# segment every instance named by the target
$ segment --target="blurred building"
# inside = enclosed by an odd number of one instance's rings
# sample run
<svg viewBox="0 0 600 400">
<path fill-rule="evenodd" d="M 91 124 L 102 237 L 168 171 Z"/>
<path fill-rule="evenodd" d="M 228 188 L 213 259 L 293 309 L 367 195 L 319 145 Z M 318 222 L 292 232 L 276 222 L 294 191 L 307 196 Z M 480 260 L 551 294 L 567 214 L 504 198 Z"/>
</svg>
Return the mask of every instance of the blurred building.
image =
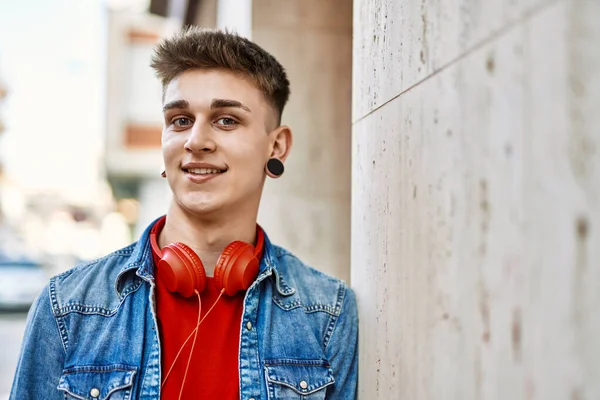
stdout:
<svg viewBox="0 0 600 400">
<path fill-rule="evenodd" d="M 162 116 L 161 87 L 149 65 L 154 46 L 160 38 L 172 30 L 173 23 L 169 19 L 153 16 L 145 12 L 125 9 L 109 9 L 108 15 L 106 125 L 106 144 L 104 159 L 107 179 L 111 186 L 114 197 L 119 204 L 129 204 L 126 216 L 133 227 L 132 239 L 136 239 L 152 220 L 166 211 L 169 200 L 169 191 L 165 180 L 159 176 L 163 166 L 161 149 Z"/>
<path fill-rule="evenodd" d="M 102 158 L 104 153 L 103 137 L 105 121 L 104 108 L 105 65 L 103 51 L 105 40 L 105 0 L 82 1 L 69 0 L 53 3 L 35 0 L 0 4 L 0 26 L 11 35 L 0 35 L 3 78 L 10 83 L 10 95 L 1 114 L 7 126 L 0 143 L 2 173 L 0 177 L 0 201 L 5 235 L 0 244 L 13 252 L 16 242 L 26 248 L 29 255 L 43 260 L 51 265 L 52 272 L 58 272 L 74 266 L 76 262 L 96 257 L 129 243 L 131 234 L 123 235 L 124 220 L 120 228 L 110 218 L 117 210 L 109 187 L 105 182 Z"/>
<path fill-rule="evenodd" d="M 3 161 L 1 156 L 0 158 L 0 241 L 5 241 L 8 235 L 7 227 L 4 221 L 3 204 L 3 195 L 2 197 L 3 189 L 4 176 L 3 169 Z M 5 130 L 5 127 L 2 113 L 3 107 L 3 101 L 7 94 L 7 90 L 0 74 L 0 139 Z M 1 138 L 0 141 L 1 144 Z"/>
<path fill-rule="evenodd" d="M 7 218 L 6 210 L 10 208 L 12 189 L 13 189 L 5 175 L 4 162 L 0 151 L 0 257 L 7 248 L 13 249 L 15 253 L 22 253 L 24 249 L 22 241 L 18 234 Z M 0 75 L 0 147 L 1 149 L 3 135 L 6 129 L 3 112 L 5 107 L 5 100 L 8 94 L 7 84 L 4 80 L 2 75 Z"/>
<path fill-rule="evenodd" d="M 4 121 L 2 117 L 2 105 L 3 101 L 7 94 L 7 90 L 1 76 L 0 77 L 0 136 L 2 135 L 5 129 Z M 3 164 L 0 156 L 0 191 L 2 190 L 3 172 Z M 0 224 L 2 224 L 3 217 L 2 208 L 2 199 L 0 195 Z"/>
<path fill-rule="evenodd" d="M 0 107 L 2 104 L 2 102 L 4 98 L 5 98 L 7 94 L 7 90 L 2 79 L 0 75 Z M 2 119 L 1 118 L 1 113 L 0 115 L 0 133 L 1 135 L 4 131 L 4 123 Z M 1 107 L 0 110 L 1 112 Z"/>
</svg>

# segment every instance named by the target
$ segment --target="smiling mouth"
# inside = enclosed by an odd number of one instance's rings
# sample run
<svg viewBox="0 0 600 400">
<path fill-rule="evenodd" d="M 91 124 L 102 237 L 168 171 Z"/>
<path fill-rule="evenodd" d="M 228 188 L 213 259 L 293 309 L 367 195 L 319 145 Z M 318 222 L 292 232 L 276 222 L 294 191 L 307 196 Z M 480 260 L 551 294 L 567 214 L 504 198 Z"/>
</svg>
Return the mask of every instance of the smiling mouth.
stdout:
<svg viewBox="0 0 600 400">
<path fill-rule="evenodd" d="M 186 172 L 195 175 L 205 175 L 218 174 L 226 172 L 227 170 L 216 169 L 204 168 L 192 168 L 188 169 L 182 169 Z"/>
</svg>

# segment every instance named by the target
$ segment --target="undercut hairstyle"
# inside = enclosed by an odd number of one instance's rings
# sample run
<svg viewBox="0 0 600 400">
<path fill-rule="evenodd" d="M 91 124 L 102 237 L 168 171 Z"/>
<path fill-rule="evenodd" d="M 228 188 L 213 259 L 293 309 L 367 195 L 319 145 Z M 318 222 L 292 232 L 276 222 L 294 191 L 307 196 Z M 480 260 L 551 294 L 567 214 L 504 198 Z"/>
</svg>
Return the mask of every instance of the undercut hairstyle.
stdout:
<svg viewBox="0 0 600 400">
<path fill-rule="evenodd" d="M 234 33 L 222 30 L 193 27 L 189 27 L 171 37 L 163 39 L 156 47 L 150 65 L 155 71 L 162 84 L 163 97 L 168 84 L 179 75 L 188 70 L 195 69 L 224 69 L 239 73 L 251 79 L 278 113 L 278 125 L 281 121 L 281 116 L 290 94 L 289 82 L 284 68 L 273 56 L 256 44 L 245 38 Z"/>
</svg>

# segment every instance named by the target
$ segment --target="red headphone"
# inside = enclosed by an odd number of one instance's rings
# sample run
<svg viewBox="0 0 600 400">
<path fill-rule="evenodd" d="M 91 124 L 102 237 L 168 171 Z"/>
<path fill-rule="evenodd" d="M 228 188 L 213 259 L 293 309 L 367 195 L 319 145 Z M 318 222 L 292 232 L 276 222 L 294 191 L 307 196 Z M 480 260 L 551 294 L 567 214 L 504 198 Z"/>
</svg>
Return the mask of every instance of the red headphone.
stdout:
<svg viewBox="0 0 600 400">
<path fill-rule="evenodd" d="M 197 290 L 200 294 L 206 287 L 206 273 L 201 260 L 191 248 L 181 242 L 177 242 L 167 245 L 161 250 L 158 245 L 156 235 L 162 230 L 167 217 L 163 217 L 155 224 L 150 234 L 150 240 L 153 251 L 160 257 L 157 267 L 161 271 L 158 275 L 161 282 L 171 292 L 175 292 L 185 297 L 191 297 Z M 216 263 L 214 274 L 215 283 L 219 291 L 223 291 L 231 297 L 241 290 L 247 290 L 258 275 L 259 263 L 259 258 L 262 253 L 264 242 L 264 232 L 257 224 L 257 244 L 256 248 L 250 244 L 240 241 L 234 241 L 226 247 Z"/>
</svg>

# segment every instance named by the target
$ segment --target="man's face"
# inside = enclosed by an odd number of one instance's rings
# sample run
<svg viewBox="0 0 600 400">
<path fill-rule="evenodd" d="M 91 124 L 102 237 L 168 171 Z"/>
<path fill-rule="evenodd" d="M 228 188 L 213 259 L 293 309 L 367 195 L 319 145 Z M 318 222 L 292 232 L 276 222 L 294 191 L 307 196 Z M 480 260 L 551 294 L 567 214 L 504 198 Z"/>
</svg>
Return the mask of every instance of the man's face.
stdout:
<svg viewBox="0 0 600 400">
<path fill-rule="evenodd" d="M 232 72 L 220 69 L 186 71 L 170 82 L 165 90 L 163 109 L 164 113 L 164 125 L 162 137 L 162 147 L 167 177 L 174 196 L 175 206 L 188 213 L 205 215 L 214 211 L 237 211 L 257 208 L 260 198 L 265 177 L 264 167 L 277 142 L 275 132 L 271 132 L 275 127 L 275 113 L 257 87 L 248 79 Z"/>
</svg>

